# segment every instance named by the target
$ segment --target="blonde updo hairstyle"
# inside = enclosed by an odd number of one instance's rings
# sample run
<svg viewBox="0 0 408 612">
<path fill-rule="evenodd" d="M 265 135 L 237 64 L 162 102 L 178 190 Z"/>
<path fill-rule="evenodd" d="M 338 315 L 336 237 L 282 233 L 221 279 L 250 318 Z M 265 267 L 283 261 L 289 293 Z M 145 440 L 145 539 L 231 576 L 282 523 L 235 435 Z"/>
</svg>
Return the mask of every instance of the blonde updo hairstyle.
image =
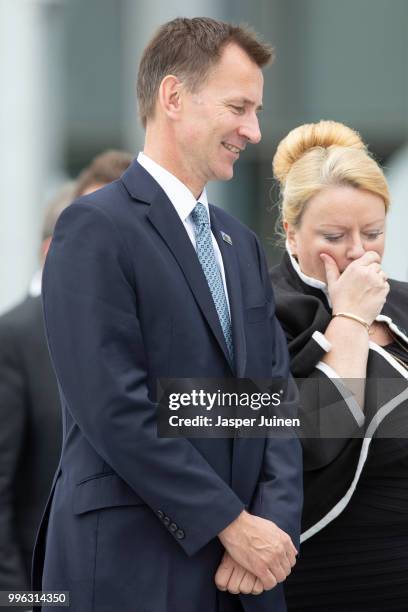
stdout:
<svg viewBox="0 0 408 612">
<path fill-rule="evenodd" d="M 321 121 L 313 124 L 305 124 L 294 129 L 280 142 L 273 160 L 273 173 L 280 185 L 281 200 L 280 207 L 280 222 L 285 221 L 295 227 L 299 227 L 305 208 L 312 197 L 328 186 L 350 186 L 370 191 L 383 199 L 386 213 L 389 206 L 389 191 L 382 169 L 370 155 L 359 134 L 343 124 L 332 121 Z"/>
</svg>

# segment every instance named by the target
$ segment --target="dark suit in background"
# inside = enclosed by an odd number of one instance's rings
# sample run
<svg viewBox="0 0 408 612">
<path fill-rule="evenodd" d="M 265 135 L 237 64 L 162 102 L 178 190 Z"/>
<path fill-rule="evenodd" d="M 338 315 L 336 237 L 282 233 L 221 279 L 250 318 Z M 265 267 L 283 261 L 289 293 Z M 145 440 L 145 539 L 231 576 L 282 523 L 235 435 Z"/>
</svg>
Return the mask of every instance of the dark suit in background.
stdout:
<svg viewBox="0 0 408 612">
<path fill-rule="evenodd" d="M 35 538 L 57 466 L 61 447 L 61 413 L 58 389 L 46 341 L 41 298 L 41 270 L 33 278 L 30 288 L 30 297 L 4 315 L 0 317 L 0 590 L 31 589 L 31 564 Z M 67 182 L 57 192 L 46 208 L 42 229 L 41 260 L 45 258 L 59 214 L 72 202 L 75 196 L 90 192 L 118 178 L 128 166 L 132 158 L 124 151 L 109 150 L 97 155 L 81 173 L 77 182 Z"/>
<path fill-rule="evenodd" d="M 30 568 L 35 536 L 59 457 L 61 440 L 60 407 L 57 386 L 48 353 L 43 323 L 41 297 L 29 297 L 0 318 L 0 590 L 30 589 Z"/>
</svg>

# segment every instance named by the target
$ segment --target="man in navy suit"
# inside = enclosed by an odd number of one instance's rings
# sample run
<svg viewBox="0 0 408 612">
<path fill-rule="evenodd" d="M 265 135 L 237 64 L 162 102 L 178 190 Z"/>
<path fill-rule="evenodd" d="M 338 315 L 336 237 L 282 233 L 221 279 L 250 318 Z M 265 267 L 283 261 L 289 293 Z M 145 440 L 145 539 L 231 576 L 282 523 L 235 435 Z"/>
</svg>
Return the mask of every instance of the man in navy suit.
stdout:
<svg viewBox="0 0 408 612">
<path fill-rule="evenodd" d="M 263 85 L 262 68 L 271 58 L 270 48 L 259 42 L 251 31 L 206 18 L 178 19 L 163 25 L 144 51 L 138 78 L 139 110 L 146 133 L 144 150 L 119 180 L 93 194 L 79 199 L 60 218 L 46 263 L 43 286 L 45 317 L 50 349 L 59 384 L 64 418 L 63 454 L 38 538 L 34 562 L 34 589 L 69 590 L 73 612 L 208 612 L 240 610 L 285 611 L 282 583 L 294 565 L 299 533 L 302 486 L 300 448 L 297 439 L 212 439 L 158 438 L 156 392 L 158 378 L 289 377 L 285 338 L 274 314 L 274 303 L 264 255 L 255 235 L 231 216 L 208 203 L 205 188 L 207 180 L 229 180 L 233 174 L 233 165 L 247 145 L 261 140 L 257 114 L 261 107 Z"/>
</svg>

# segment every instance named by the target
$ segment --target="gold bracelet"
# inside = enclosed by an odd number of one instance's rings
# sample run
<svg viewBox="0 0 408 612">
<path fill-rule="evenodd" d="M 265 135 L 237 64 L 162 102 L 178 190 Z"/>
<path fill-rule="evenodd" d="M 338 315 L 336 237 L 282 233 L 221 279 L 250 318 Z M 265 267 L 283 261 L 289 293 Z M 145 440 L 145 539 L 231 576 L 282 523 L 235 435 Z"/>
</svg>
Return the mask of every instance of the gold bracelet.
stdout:
<svg viewBox="0 0 408 612">
<path fill-rule="evenodd" d="M 345 312 L 340 312 L 333 314 L 333 317 L 341 317 L 350 319 L 355 321 L 359 323 L 364 326 L 368 333 L 370 334 L 370 324 L 368 324 L 365 320 L 358 316 L 351 313 Z"/>
</svg>

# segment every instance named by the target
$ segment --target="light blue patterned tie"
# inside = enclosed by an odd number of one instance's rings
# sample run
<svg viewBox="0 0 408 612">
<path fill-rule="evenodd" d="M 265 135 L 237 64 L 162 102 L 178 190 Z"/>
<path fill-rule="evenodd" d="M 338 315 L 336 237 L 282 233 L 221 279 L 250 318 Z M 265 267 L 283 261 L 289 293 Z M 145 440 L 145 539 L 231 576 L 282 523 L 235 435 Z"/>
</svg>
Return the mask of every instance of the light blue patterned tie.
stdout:
<svg viewBox="0 0 408 612">
<path fill-rule="evenodd" d="M 203 204 L 198 202 L 191 214 L 192 219 L 194 223 L 194 228 L 196 240 L 196 252 L 206 278 L 216 309 L 224 336 L 231 361 L 233 365 L 233 346 L 231 322 L 223 283 L 220 270 L 216 260 L 212 241 L 212 237 L 207 210 Z"/>
</svg>

